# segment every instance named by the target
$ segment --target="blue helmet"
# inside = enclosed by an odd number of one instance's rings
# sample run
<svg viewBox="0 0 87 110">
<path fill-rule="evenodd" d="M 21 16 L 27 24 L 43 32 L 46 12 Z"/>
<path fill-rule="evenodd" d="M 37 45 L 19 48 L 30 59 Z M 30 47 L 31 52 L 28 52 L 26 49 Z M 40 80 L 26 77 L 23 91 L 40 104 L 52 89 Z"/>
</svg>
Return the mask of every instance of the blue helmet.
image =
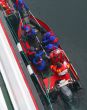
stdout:
<svg viewBox="0 0 87 110">
<path fill-rule="evenodd" d="M 53 41 L 57 38 L 55 36 L 51 36 L 50 39 L 50 41 Z"/>
<path fill-rule="evenodd" d="M 51 33 L 50 32 L 47 32 L 43 35 L 47 37 L 51 36 Z"/>
<path fill-rule="evenodd" d="M 20 4 L 23 4 L 23 0 L 18 0 L 19 5 Z"/>
<path fill-rule="evenodd" d="M 51 49 L 52 49 L 54 45 L 52 44 L 48 44 L 46 47 L 46 49 L 50 50 Z"/>
<path fill-rule="evenodd" d="M 32 28 L 28 25 L 24 25 L 22 28 L 24 31 L 29 32 L 31 29 Z"/>
</svg>

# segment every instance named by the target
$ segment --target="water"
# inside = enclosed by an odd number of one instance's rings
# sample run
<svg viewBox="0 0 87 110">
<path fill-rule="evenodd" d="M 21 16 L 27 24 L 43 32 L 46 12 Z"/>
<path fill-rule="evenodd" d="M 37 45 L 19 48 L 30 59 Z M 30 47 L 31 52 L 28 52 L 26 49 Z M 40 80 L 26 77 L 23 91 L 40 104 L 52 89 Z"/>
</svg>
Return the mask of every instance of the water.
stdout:
<svg viewBox="0 0 87 110">
<path fill-rule="evenodd" d="M 76 69 L 80 77 L 81 82 L 83 90 L 79 92 L 77 96 L 75 97 L 78 101 L 77 102 L 79 103 L 74 102 L 75 105 L 77 109 L 75 110 L 87 110 L 87 69 L 86 71 L 87 65 L 87 0 L 25 0 L 30 6 L 31 10 L 35 16 L 36 16 L 43 20 L 49 25 L 50 25 L 56 34 L 59 38 L 62 46 L 71 60 L 71 61 Z M 56 108 L 54 109 L 56 110 Z"/>
</svg>

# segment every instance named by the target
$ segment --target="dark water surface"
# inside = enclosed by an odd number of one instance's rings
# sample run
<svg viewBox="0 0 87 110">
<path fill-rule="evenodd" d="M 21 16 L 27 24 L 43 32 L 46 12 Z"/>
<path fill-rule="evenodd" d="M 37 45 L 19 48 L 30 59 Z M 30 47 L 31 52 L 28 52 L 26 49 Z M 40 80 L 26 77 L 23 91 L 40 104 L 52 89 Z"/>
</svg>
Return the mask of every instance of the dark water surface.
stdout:
<svg viewBox="0 0 87 110">
<path fill-rule="evenodd" d="M 54 31 L 59 38 L 62 46 L 65 51 L 73 64 L 78 73 L 80 77 L 81 82 L 83 89 L 79 94 L 78 92 L 78 103 L 76 103 L 78 106 L 76 110 L 87 110 L 87 0 L 25 0 L 29 5 L 31 10 L 35 16 L 45 21 Z M 55 110 L 60 110 L 56 108 L 55 108 Z"/>
</svg>

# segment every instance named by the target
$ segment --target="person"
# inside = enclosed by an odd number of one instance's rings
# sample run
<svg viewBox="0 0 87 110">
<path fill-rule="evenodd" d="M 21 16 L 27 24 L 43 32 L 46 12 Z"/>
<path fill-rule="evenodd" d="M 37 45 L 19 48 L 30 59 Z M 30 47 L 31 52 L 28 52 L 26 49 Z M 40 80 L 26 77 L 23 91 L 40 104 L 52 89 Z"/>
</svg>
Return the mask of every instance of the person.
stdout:
<svg viewBox="0 0 87 110">
<path fill-rule="evenodd" d="M 42 43 L 46 44 L 45 45 L 49 43 L 56 45 L 54 46 L 59 46 L 59 41 L 57 37 L 50 32 L 46 32 L 48 33 L 45 33 L 42 39 Z"/>
<path fill-rule="evenodd" d="M 32 61 L 36 53 L 36 52 L 38 49 L 31 46 L 28 50 L 27 48 L 27 55 L 30 61 Z"/>
<path fill-rule="evenodd" d="M 45 34 L 44 32 L 43 39 L 44 40 L 49 37 L 52 36 L 54 36 L 54 33 L 51 31 L 47 31 Z"/>
<path fill-rule="evenodd" d="M 52 63 L 52 64 L 56 64 L 56 62 L 61 62 L 62 64 L 65 58 L 64 51 L 61 49 L 59 48 L 51 52 L 49 56 Z"/>
<path fill-rule="evenodd" d="M 58 47 L 53 44 L 47 44 L 49 45 L 45 46 L 45 49 L 48 54 L 52 51 L 58 48 Z"/>
<path fill-rule="evenodd" d="M 21 14 L 23 9 L 24 7 L 27 12 L 29 9 L 28 5 L 22 0 L 16 0 L 14 4 L 14 8 L 16 8 Z"/>
<path fill-rule="evenodd" d="M 43 59 L 42 56 L 44 52 L 42 51 L 38 51 L 40 52 L 36 53 L 34 58 L 33 59 L 33 63 L 38 71 L 44 71 L 46 67 L 46 63 Z"/>
<path fill-rule="evenodd" d="M 57 74 L 59 79 L 59 81 L 64 80 L 70 80 L 71 79 L 70 75 L 68 71 L 69 67 L 70 67 L 68 63 L 64 61 L 63 63 L 59 62 L 56 63 L 58 64 L 54 64 L 50 66 L 51 70 L 55 73 L 53 74 Z"/>
<path fill-rule="evenodd" d="M 22 30 L 24 31 L 24 36 L 27 36 L 29 38 L 34 39 L 37 33 L 34 28 L 31 28 L 29 24 L 26 24 L 22 26 Z"/>
<path fill-rule="evenodd" d="M 51 32 L 46 32 L 43 36 L 42 41 L 44 41 L 48 39 L 51 35 Z"/>
<path fill-rule="evenodd" d="M 12 12 L 13 11 L 10 7 L 8 3 L 8 1 L 4 0 L 0 0 L 0 9 L 2 9 L 2 7 L 5 11 L 7 15 L 10 15 Z"/>
</svg>

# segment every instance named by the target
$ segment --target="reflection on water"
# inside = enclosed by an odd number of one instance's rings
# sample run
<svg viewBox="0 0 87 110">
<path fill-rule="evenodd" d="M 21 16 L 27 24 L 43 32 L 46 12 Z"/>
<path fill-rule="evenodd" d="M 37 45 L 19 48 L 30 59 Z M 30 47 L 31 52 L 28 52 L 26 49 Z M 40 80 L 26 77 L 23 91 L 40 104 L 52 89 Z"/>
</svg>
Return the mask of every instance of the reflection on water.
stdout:
<svg viewBox="0 0 87 110">
<path fill-rule="evenodd" d="M 84 105 L 85 97 L 85 91 L 84 93 L 83 89 L 82 89 L 80 90 L 76 93 L 73 94 L 74 98 L 73 96 L 73 103 L 70 103 L 70 108 L 68 105 L 67 107 L 67 103 L 66 105 L 61 99 L 59 95 L 58 98 L 56 102 L 56 103 L 51 104 L 53 105 L 53 110 L 87 110 L 85 107 L 87 106 Z"/>
</svg>

